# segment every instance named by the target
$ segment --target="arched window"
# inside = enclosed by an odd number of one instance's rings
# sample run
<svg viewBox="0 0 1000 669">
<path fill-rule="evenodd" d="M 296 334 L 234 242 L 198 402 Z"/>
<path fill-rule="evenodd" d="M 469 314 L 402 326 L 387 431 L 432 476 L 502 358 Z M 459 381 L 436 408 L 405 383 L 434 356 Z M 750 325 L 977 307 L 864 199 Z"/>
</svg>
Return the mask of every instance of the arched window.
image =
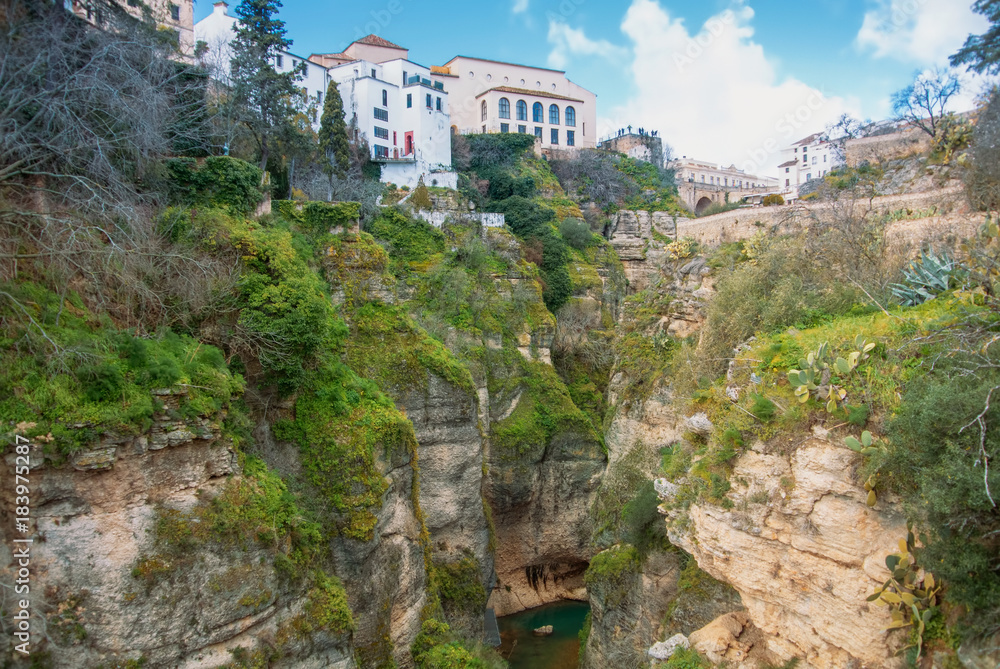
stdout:
<svg viewBox="0 0 1000 669">
<path fill-rule="evenodd" d="M 488 106 L 486 101 L 484 100 L 481 105 L 482 122 L 487 120 L 488 110 Z"/>
<path fill-rule="evenodd" d="M 542 103 L 536 102 L 533 106 L 533 121 L 536 123 L 544 123 L 544 109 Z"/>
<path fill-rule="evenodd" d="M 553 125 L 558 125 L 560 122 L 560 111 L 557 105 L 554 104 L 549 106 L 549 123 Z"/>
<path fill-rule="evenodd" d="M 520 121 L 527 121 L 527 103 L 523 100 L 519 100 L 516 104 L 517 120 Z"/>
<path fill-rule="evenodd" d="M 388 104 L 388 97 L 387 90 L 383 90 L 382 93 L 382 106 L 387 108 Z"/>
<path fill-rule="evenodd" d="M 565 123 L 567 126 L 576 127 L 576 116 L 574 107 L 568 106 L 565 111 Z"/>
<path fill-rule="evenodd" d="M 501 98 L 499 101 L 499 118 L 504 119 L 510 119 L 510 101 L 506 98 Z"/>
</svg>

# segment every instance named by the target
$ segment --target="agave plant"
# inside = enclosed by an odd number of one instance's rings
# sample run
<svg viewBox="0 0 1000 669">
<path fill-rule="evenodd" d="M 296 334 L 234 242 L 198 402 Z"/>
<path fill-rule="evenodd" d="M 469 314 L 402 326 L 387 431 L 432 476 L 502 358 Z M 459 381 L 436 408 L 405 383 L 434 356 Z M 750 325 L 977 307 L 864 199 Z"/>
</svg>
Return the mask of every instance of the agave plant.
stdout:
<svg viewBox="0 0 1000 669">
<path fill-rule="evenodd" d="M 931 299 L 948 289 L 951 274 L 955 267 L 954 262 L 945 251 L 938 255 L 931 250 L 926 250 L 921 253 L 921 257 L 910 265 L 908 269 L 903 271 L 904 283 L 890 284 L 891 291 L 903 306 L 916 306 Z"/>
</svg>

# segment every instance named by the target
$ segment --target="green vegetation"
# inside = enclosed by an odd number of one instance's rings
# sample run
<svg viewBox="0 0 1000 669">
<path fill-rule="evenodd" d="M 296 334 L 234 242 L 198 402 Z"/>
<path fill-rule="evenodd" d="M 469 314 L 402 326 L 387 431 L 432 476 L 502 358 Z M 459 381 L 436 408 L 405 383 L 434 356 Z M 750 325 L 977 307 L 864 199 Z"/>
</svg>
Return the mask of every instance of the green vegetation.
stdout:
<svg viewBox="0 0 1000 669">
<path fill-rule="evenodd" d="M 203 416 L 217 418 L 243 390 L 243 378 L 231 373 L 220 350 L 166 329 L 145 336 L 117 329 L 109 318 L 94 315 L 75 292 L 61 296 L 30 282 L 0 287 L 20 303 L 30 305 L 30 322 L 12 327 L 0 342 L 0 359 L 4 364 L 0 377 L 0 418 L 10 426 L 30 418 L 32 424 L 22 432 L 45 444 L 50 455 L 68 455 L 92 445 L 102 433 L 139 434 L 150 428 L 154 415 L 163 410 L 163 403 L 150 393 L 153 389 L 176 388 L 179 405 L 172 413 L 174 418 L 190 420 Z M 26 314 L 9 306 L 0 313 L 10 324 L 18 323 Z"/>
<path fill-rule="evenodd" d="M 433 570 L 433 579 L 446 613 L 454 611 L 480 616 L 486 604 L 487 594 L 482 582 L 481 568 L 477 559 L 470 553 L 453 562 L 435 562 Z"/>
<path fill-rule="evenodd" d="M 629 545 L 617 545 L 598 554 L 592 559 L 585 575 L 585 582 L 590 592 L 603 598 L 606 607 L 611 608 L 618 606 L 628 597 L 635 584 L 635 580 L 640 572 L 642 560 L 637 549 Z"/>
<path fill-rule="evenodd" d="M 233 215 L 251 215 L 260 203 L 264 194 L 261 187 L 262 171 L 244 161 L 226 156 L 213 156 L 199 162 L 192 158 L 177 158 L 167 161 L 168 194 L 173 202 L 188 206 L 211 206 L 224 208 Z"/>
<path fill-rule="evenodd" d="M 411 648 L 412 653 L 417 669 L 505 669 L 508 665 L 495 651 L 476 644 L 470 648 L 467 642 L 457 640 L 448 625 L 432 618 L 425 620 Z"/>
<path fill-rule="evenodd" d="M 230 480 L 218 495 L 208 500 L 202 500 L 190 511 L 185 512 L 170 508 L 161 508 L 155 529 L 157 554 L 139 558 L 132 576 L 145 582 L 148 588 L 174 573 L 178 566 L 195 564 L 198 551 L 211 547 L 244 552 L 255 547 L 267 549 L 272 553 L 276 570 L 287 577 L 301 578 L 320 556 L 322 542 L 320 525 L 306 519 L 281 478 L 257 458 L 246 456 L 243 478 Z"/>
</svg>

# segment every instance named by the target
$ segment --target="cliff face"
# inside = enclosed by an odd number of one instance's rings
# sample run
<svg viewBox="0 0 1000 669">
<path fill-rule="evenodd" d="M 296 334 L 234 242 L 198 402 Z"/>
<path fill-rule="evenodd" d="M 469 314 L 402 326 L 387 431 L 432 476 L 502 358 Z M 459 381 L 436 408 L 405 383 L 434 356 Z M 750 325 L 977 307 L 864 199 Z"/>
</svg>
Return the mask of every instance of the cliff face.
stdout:
<svg viewBox="0 0 1000 669">
<path fill-rule="evenodd" d="M 221 495 L 239 480 L 236 455 L 219 435 L 220 423 L 211 419 L 177 420 L 166 416 L 175 398 L 165 394 L 165 412 L 157 415 L 152 428 L 139 436 L 106 435 L 90 450 L 81 452 L 61 466 L 46 460 L 38 448 L 31 456 L 32 515 L 36 534 L 31 549 L 31 597 L 34 631 L 44 630 L 51 666 L 92 666 L 144 657 L 150 667 L 213 667 L 231 661 L 231 650 L 256 647 L 261 639 L 270 639 L 283 650 L 281 666 L 354 668 L 349 634 L 300 633 L 297 625 L 310 603 L 304 592 L 274 569 L 276 550 L 249 540 L 240 544 L 190 541 L 181 553 L 163 549 L 164 529 L 210 499 Z M 13 481 L 14 454 L 4 458 L 3 474 Z M 3 543 L 3 565 L 14 564 L 7 541 Z M 13 526 L 10 508 L 4 508 L 5 526 Z M 39 635 L 33 636 L 37 655 Z"/>
<path fill-rule="evenodd" d="M 854 452 L 820 438 L 811 438 L 789 455 L 751 450 L 737 460 L 733 473 L 732 509 L 700 504 L 690 506 L 686 531 L 672 530 L 670 540 L 692 554 L 704 570 L 737 589 L 753 623 L 770 637 L 768 647 L 783 659 L 802 657 L 806 666 L 827 669 L 849 666 L 892 667 L 900 660 L 891 656 L 897 640 L 884 631 L 890 621 L 887 610 L 864 602 L 867 596 L 889 576 L 884 559 L 897 549 L 898 538 L 906 536 L 905 520 L 882 501 L 873 509 L 866 507 L 866 492 L 855 483 L 852 475 L 861 460 Z"/>
</svg>

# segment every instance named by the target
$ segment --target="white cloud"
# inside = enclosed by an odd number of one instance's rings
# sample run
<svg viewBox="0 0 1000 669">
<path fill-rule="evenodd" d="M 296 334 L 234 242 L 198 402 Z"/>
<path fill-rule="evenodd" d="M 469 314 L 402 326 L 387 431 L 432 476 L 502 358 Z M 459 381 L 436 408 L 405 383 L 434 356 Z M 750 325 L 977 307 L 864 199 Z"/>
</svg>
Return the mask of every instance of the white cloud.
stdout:
<svg viewBox="0 0 1000 669">
<path fill-rule="evenodd" d="M 523 13 L 527 11 L 529 7 L 530 0 L 515 0 L 512 10 L 514 14 L 518 14 Z"/>
<path fill-rule="evenodd" d="M 566 68 L 572 56 L 582 55 L 589 56 L 598 56 L 611 59 L 621 59 L 627 57 L 627 50 L 604 40 L 590 40 L 582 29 L 574 29 L 564 22 L 556 19 L 549 19 L 548 41 L 553 47 L 548 59 L 549 66 L 558 69 Z"/>
<path fill-rule="evenodd" d="M 690 33 L 681 18 L 675 18 L 655 0 L 634 0 L 623 19 L 622 30 L 632 42 L 634 60 L 630 68 L 637 94 L 600 123 L 604 137 L 627 125 L 660 131 L 660 135 L 673 146 L 675 154 L 736 166 L 760 174 L 776 174 L 779 149 L 825 127 L 839 115 L 857 106 L 837 97 L 827 97 L 819 90 L 793 78 L 779 80 L 761 45 L 753 41 L 753 9 L 737 1 L 732 8 L 712 17 L 696 33 Z"/>
<path fill-rule="evenodd" d="M 875 57 L 888 57 L 925 66 L 944 64 L 949 56 L 960 48 L 970 33 L 983 33 L 989 25 L 985 17 L 972 11 L 970 2 L 966 0 L 878 0 L 878 5 L 865 13 L 863 24 L 856 38 L 857 45 L 862 49 L 871 50 Z"/>
</svg>

